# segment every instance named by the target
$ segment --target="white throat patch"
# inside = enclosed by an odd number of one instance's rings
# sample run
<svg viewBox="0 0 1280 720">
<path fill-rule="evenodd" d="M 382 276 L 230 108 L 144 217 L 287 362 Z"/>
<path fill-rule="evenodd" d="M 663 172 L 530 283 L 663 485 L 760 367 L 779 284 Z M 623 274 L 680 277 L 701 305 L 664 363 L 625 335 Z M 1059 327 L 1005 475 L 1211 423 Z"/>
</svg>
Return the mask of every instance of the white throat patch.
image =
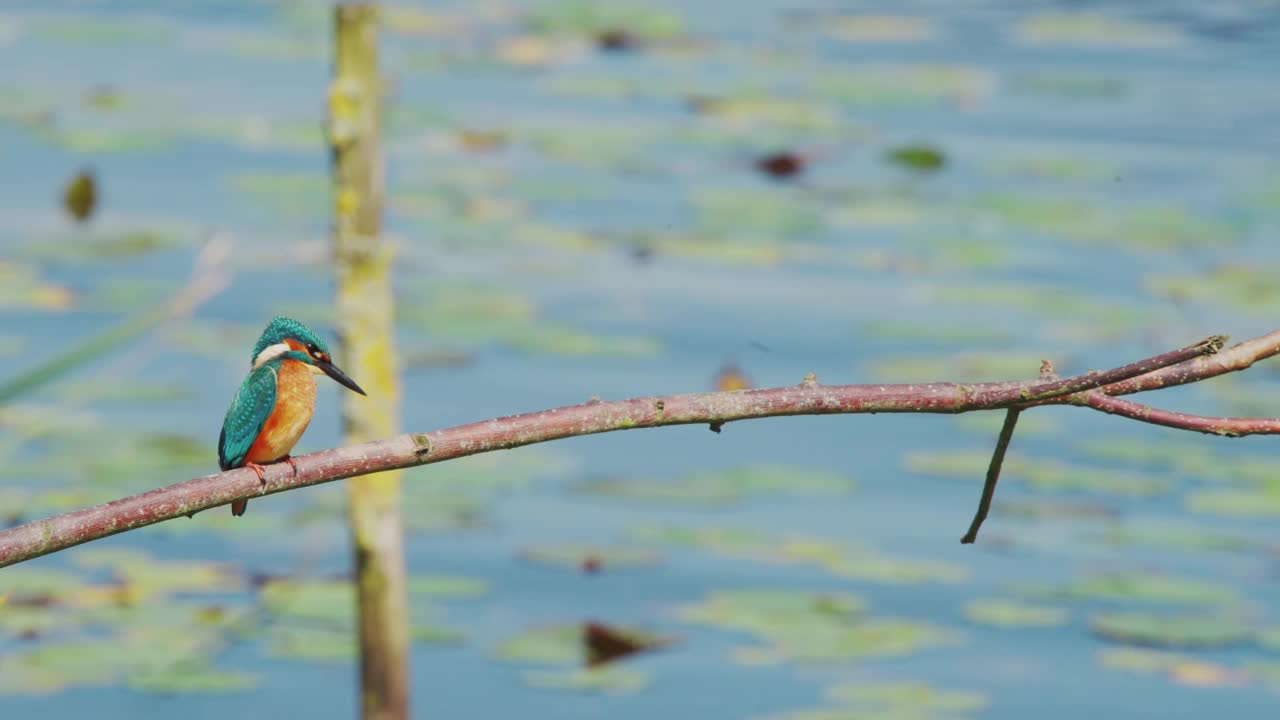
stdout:
<svg viewBox="0 0 1280 720">
<path fill-rule="evenodd" d="M 277 343 L 264 348 L 254 360 L 252 365 L 252 369 L 256 370 L 264 364 L 275 358 L 279 357 L 291 350 L 290 346 L 285 343 Z"/>
</svg>

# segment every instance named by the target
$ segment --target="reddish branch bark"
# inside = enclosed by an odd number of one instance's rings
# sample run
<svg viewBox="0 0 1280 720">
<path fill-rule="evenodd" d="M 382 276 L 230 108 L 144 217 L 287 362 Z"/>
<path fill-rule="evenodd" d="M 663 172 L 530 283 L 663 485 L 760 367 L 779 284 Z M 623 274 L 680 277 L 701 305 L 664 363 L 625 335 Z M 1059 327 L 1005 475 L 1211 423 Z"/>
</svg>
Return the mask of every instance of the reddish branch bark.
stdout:
<svg viewBox="0 0 1280 720">
<path fill-rule="evenodd" d="M 110 535 L 206 510 L 242 497 L 274 493 L 375 472 L 440 462 L 460 457 L 570 437 L 637 428 L 706 423 L 714 429 L 727 422 L 776 416 L 894 412 L 951 413 L 1010 408 L 1024 409 L 1044 404 L 1076 404 L 1177 428 L 1230 435 L 1280 433 L 1280 419 L 1202 418 L 1148 408 L 1124 401 L 1116 405 L 1109 396 L 1192 382 L 1248 367 L 1255 361 L 1280 353 L 1280 330 L 1219 352 L 1225 338 L 1214 337 L 1188 347 L 1114 369 L 1065 378 L 1017 382 L 962 384 L 953 383 L 823 386 L 810 377 L 796 386 L 743 391 L 636 398 L 609 402 L 600 401 L 484 421 L 428 433 L 412 433 L 379 441 L 298 456 L 296 476 L 285 462 L 268 467 L 264 485 L 252 470 L 239 469 L 196 479 L 0 531 L 0 568 Z M 988 478 L 999 476 L 996 462 Z"/>
</svg>

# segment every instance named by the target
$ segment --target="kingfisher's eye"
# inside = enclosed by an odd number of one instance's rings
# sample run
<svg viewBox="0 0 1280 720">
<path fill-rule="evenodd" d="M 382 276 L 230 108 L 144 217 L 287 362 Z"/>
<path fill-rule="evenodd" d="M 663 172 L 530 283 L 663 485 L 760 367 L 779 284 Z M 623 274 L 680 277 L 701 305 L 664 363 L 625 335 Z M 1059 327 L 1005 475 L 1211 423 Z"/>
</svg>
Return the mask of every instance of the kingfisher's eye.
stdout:
<svg viewBox="0 0 1280 720">
<path fill-rule="evenodd" d="M 306 348 L 309 353 L 313 355 L 317 354 L 319 350 L 318 346 L 314 343 L 307 343 Z"/>
</svg>

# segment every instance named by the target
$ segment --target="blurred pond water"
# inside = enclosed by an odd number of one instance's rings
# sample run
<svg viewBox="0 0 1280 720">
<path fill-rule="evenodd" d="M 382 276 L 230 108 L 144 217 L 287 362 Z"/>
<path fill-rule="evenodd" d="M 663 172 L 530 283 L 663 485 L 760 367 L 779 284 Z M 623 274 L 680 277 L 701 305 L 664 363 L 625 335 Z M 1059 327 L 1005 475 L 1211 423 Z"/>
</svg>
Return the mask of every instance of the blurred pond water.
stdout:
<svg viewBox="0 0 1280 720">
<path fill-rule="evenodd" d="M 1033 378 L 1043 357 L 1067 373 L 1119 364 L 1223 331 L 1241 340 L 1275 328 L 1280 217 L 1280 3 L 822 2 L 593 2 L 397 3 L 386 10 L 388 229 L 399 239 L 399 339 L 406 365 L 405 428 L 424 430 L 588 399 L 712 389 L 731 365 L 757 386 L 794 384 L 810 371 L 827 383 Z M 790 718 L 1273 717 L 1280 698 L 1280 492 L 1272 440 L 1194 437 L 1070 408 L 1026 413 L 993 513 L 977 546 L 961 547 L 1000 416 L 803 418 L 596 436 L 410 471 L 404 485 L 415 627 L 414 714 L 424 717 Z M 0 375 L 10 377 L 180 290 L 202 243 L 215 232 L 233 242 L 234 285 L 181 324 L 0 410 L 0 522 L 17 522 L 214 471 L 217 428 L 261 326 L 279 312 L 328 328 L 328 160 L 321 124 L 329 72 L 329 5 L 325 2 L 9 0 L 0 10 Z M 356 702 L 342 487 L 338 484 L 255 501 L 244 519 L 210 511 L 0 571 L 0 709 L 4 715 L 265 716 L 350 717 Z M 1144 397 L 1158 405 L 1208 414 L 1275 415 L 1280 379 L 1270 361 L 1239 375 Z M 655 634 L 672 644 L 592 671 L 580 670 L 577 627 L 590 620 Z M 61 209 L 62 187 L 85 167 L 98 181 L 96 214 L 79 225 Z M 336 387 L 326 382 L 303 452 L 336 444 Z"/>
</svg>

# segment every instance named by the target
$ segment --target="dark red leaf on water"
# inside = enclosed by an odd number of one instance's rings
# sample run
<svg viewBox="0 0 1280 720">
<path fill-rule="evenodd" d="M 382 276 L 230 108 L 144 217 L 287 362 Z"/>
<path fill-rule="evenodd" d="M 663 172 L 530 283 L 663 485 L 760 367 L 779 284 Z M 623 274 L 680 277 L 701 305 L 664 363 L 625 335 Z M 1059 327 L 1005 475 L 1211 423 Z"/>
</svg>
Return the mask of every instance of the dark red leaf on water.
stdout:
<svg viewBox="0 0 1280 720">
<path fill-rule="evenodd" d="M 755 161 L 756 168 L 761 172 L 778 179 L 784 179 L 792 177 L 800 173 L 806 168 L 808 160 L 805 156 L 789 151 L 782 151 L 762 156 Z"/>
<path fill-rule="evenodd" d="M 670 644 L 671 640 L 642 633 L 611 627 L 602 623 L 587 621 L 583 628 L 583 638 L 587 667 L 591 668 L 598 667 L 635 654 L 655 650 Z"/>
<path fill-rule="evenodd" d="M 639 45 L 639 40 L 634 34 L 622 29 L 607 29 L 597 34 L 596 39 L 597 46 L 602 50 L 609 51 L 628 51 L 637 49 Z"/>
</svg>

